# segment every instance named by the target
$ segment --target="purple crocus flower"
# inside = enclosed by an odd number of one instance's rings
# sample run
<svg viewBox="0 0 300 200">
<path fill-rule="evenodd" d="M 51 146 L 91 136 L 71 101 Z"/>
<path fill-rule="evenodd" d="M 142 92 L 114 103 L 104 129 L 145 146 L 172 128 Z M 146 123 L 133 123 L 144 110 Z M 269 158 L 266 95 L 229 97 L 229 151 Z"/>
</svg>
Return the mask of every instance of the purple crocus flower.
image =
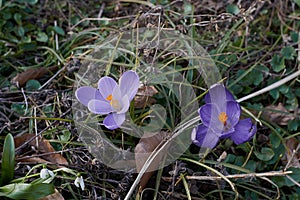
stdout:
<svg viewBox="0 0 300 200">
<path fill-rule="evenodd" d="M 119 84 L 113 79 L 107 76 L 101 78 L 98 83 L 98 89 L 89 86 L 85 86 L 81 87 L 76 90 L 75 95 L 79 102 L 88 107 L 91 112 L 97 114 L 104 115 L 108 114 L 104 119 L 103 123 L 108 129 L 112 130 L 120 127 L 125 120 L 125 113 L 129 110 L 130 103 L 136 94 L 140 84 L 139 81 L 139 77 L 135 72 L 130 70 L 126 72 L 121 76 L 119 80 Z"/>
<path fill-rule="evenodd" d="M 197 127 L 193 129 L 191 136 L 192 142 L 198 146 L 209 148 L 214 148 L 220 139 L 229 138 L 237 145 L 241 144 L 250 140 L 257 131 L 256 125 L 252 123 L 250 118 L 239 120 L 241 112 L 240 104 L 236 101 L 235 101 L 233 96 L 222 84 L 218 84 L 210 88 L 204 99 L 206 104 L 204 105 L 198 110 L 202 124 Z"/>
</svg>

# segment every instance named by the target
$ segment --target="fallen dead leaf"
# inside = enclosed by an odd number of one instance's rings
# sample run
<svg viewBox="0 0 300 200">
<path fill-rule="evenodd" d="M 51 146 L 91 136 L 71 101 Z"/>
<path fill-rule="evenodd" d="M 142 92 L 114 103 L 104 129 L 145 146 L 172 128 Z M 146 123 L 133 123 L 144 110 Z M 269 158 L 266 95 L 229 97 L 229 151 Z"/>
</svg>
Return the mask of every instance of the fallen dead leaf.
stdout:
<svg viewBox="0 0 300 200">
<path fill-rule="evenodd" d="M 300 168 L 300 151 L 299 153 L 300 145 L 299 140 L 298 140 L 295 138 L 289 138 L 289 139 L 285 141 L 287 149 L 286 148 L 286 152 L 282 159 L 283 164 L 286 165 L 286 169 L 287 168 L 291 167 Z"/>
<path fill-rule="evenodd" d="M 18 87 L 23 87 L 26 83 L 28 81 L 34 79 L 39 79 L 45 75 L 52 72 L 56 71 L 59 68 L 56 66 L 51 66 L 53 67 L 45 68 L 47 67 L 36 68 L 32 68 L 28 69 L 23 72 L 16 75 L 12 80 L 13 83 L 17 84 Z"/>
<path fill-rule="evenodd" d="M 266 107 L 265 108 L 262 114 L 262 118 L 266 119 L 266 120 L 270 121 L 279 125 L 287 125 L 289 121 L 293 120 L 295 118 L 294 114 L 290 113 L 283 105 L 284 104 L 280 103 L 276 106 L 274 105 L 270 105 Z"/>
<path fill-rule="evenodd" d="M 55 189 L 55 193 L 52 194 L 40 199 L 41 200 L 64 200 L 64 198 L 61 194 L 57 189 Z"/>
<path fill-rule="evenodd" d="M 136 144 L 135 151 L 135 156 L 137 172 L 139 173 L 150 155 L 158 146 L 163 141 L 167 134 L 167 132 L 161 132 L 149 137 L 142 137 L 137 145 Z M 160 152 L 160 153 L 156 158 L 151 164 L 147 171 L 142 177 L 140 181 L 140 191 L 143 190 L 151 177 L 154 171 L 155 170 L 156 170 L 160 163 L 164 152 Z"/>
<path fill-rule="evenodd" d="M 16 148 L 17 148 L 28 141 L 32 140 L 27 144 L 26 148 L 23 148 L 21 154 L 23 155 L 29 150 L 35 149 L 35 150 L 34 154 L 29 156 L 27 155 L 23 157 L 17 157 L 18 160 L 22 162 L 28 161 L 38 163 L 42 163 L 49 162 L 54 164 L 67 165 L 68 165 L 68 163 L 66 159 L 59 153 L 54 153 L 56 152 L 54 148 L 53 148 L 48 140 L 39 137 L 37 145 L 36 139 L 31 139 L 35 137 L 35 135 L 34 134 L 24 134 L 15 138 L 14 139 L 14 140 Z M 39 156 L 39 154 L 45 154 L 47 155 L 43 155 Z"/>
<path fill-rule="evenodd" d="M 17 160 L 24 163 L 28 163 L 39 164 L 39 163 L 50 164 L 50 162 L 46 160 L 39 157 L 17 157 Z"/>
<path fill-rule="evenodd" d="M 138 90 L 138 91 L 134 99 L 134 104 L 135 108 L 143 108 L 145 107 L 153 104 L 156 103 L 156 99 L 153 98 L 154 95 L 158 93 L 158 90 L 153 86 L 141 86 Z"/>
</svg>

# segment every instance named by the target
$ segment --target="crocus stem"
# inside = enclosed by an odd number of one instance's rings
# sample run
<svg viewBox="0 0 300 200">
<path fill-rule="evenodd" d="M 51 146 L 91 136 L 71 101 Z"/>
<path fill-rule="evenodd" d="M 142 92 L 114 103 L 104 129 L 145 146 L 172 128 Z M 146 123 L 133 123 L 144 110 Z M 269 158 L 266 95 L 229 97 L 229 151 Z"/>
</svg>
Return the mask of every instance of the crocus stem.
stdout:
<svg viewBox="0 0 300 200">
<path fill-rule="evenodd" d="M 249 99 L 262 94 L 269 91 L 274 89 L 278 87 L 295 78 L 300 75 L 300 70 L 299 70 L 294 73 L 288 76 L 283 79 L 276 82 L 258 91 L 241 98 L 237 100 L 237 102 L 241 102 Z"/>
</svg>

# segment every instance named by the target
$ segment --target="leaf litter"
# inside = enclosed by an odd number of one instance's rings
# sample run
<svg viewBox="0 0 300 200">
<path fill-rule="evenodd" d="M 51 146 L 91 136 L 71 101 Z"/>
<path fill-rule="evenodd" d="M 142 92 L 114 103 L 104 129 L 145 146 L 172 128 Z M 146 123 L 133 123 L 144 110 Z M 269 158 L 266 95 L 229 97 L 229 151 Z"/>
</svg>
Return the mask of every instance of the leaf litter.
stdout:
<svg viewBox="0 0 300 200">
<path fill-rule="evenodd" d="M 56 164 L 66 166 L 64 165 L 68 165 L 67 159 L 63 157 L 61 153 L 57 153 L 57 152 L 52 146 L 49 141 L 45 139 L 38 136 L 37 138 L 34 134 L 24 134 L 22 135 L 14 138 L 16 148 L 22 146 L 21 151 L 19 151 L 17 156 L 16 159 L 20 162 L 42 163 Z M 21 145 L 26 144 L 25 147 Z"/>
</svg>

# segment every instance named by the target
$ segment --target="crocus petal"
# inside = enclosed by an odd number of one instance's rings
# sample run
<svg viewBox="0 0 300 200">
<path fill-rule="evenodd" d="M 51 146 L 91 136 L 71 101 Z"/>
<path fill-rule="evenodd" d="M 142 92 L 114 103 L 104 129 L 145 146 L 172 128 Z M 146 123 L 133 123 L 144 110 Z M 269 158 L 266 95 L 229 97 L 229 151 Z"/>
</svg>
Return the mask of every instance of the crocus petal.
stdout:
<svg viewBox="0 0 300 200">
<path fill-rule="evenodd" d="M 118 128 L 122 125 L 125 120 L 125 113 L 117 114 L 118 113 L 113 113 L 109 115 L 104 118 L 103 123 L 105 126 L 107 128 L 111 130 L 117 129 Z"/>
<path fill-rule="evenodd" d="M 210 104 L 206 104 L 200 107 L 199 112 L 200 118 L 203 124 L 204 125 L 209 128 L 213 129 L 217 134 L 220 134 L 223 130 L 224 125 L 219 121 L 218 116 L 221 111 L 219 109 L 217 105 L 209 103 Z"/>
<path fill-rule="evenodd" d="M 127 112 L 129 108 L 130 104 L 130 103 L 129 99 L 127 95 L 126 95 L 122 98 L 121 102 L 122 108 L 118 113 L 117 111 L 118 114 Z"/>
<path fill-rule="evenodd" d="M 108 114 L 112 112 L 113 111 L 111 105 L 106 101 L 94 100 L 90 100 L 88 104 L 88 108 L 92 113 L 104 115 L 104 114 Z"/>
<path fill-rule="evenodd" d="M 227 90 L 223 84 L 216 84 L 212 86 L 211 87 L 208 93 L 204 96 L 205 103 L 214 103 L 218 105 L 220 105 L 227 101 L 234 101 L 234 98 L 232 94 Z"/>
<path fill-rule="evenodd" d="M 221 110 L 223 111 L 227 114 L 228 118 L 227 123 L 230 125 L 228 126 L 234 127 L 238 122 L 240 117 L 241 109 L 239 104 L 237 103 L 239 102 L 233 101 L 228 101 L 226 105 L 226 110 Z"/>
<path fill-rule="evenodd" d="M 123 96 L 121 92 L 121 90 L 119 86 L 118 85 L 113 89 L 112 93 L 113 99 L 120 101 L 121 101 L 121 100 Z"/>
<path fill-rule="evenodd" d="M 136 72 L 135 72 L 131 70 L 126 72 L 120 77 L 119 83 L 122 94 L 122 96 L 123 96 L 127 95 L 130 101 L 133 99 L 137 92 L 140 84 L 139 81 L 139 77 Z"/>
<path fill-rule="evenodd" d="M 114 89 L 117 85 L 116 81 L 110 77 L 104 76 L 106 77 L 102 77 L 99 81 L 98 84 L 98 88 L 100 93 L 103 97 L 104 99 L 108 98 L 109 95 L 112 95 L 112 93 Z"/>
<path fill-rule="evenodd" d="M 203 125 L 199 125 L 198 127 L 193 129 L 191 136 L 192 142 L 196 145 L 200 147 L 211 148 L 211 149 L 215 147 L 219 140 L 218 136 L 210 129 Z"/>
<path fill-rule="evenodd" d="M 89 101 L 93 99 L 104 100 L 101 95 L 99 91 L 95 88 L 88 86 L 82 86 L 76 90 L 75 95 L 78 101 L 84 105 L 87 106 Z"/>
<path fill-rule="evenodd" d="M 231 136 L 233 133 L 234 131 L 235 133 L 235 128 L 231 126 L 225 126 L 223 127 L 223 131 L 222 133 L 218 135 L 220 139 L 223 139 L 231 137 Z"/>
<path fill-rule="evenodd" d="M 198 111 L 198 112 L 200 116 L 200 118 L 203 124 L 208 127 L 210 124 L 211 120 L 211 116 L 212 106 L 214 105 L 210 104 L 206 104 L 202 106 L 201 106 Z"/>
<path fill-rule="evenodd" d="M 252 138 L 255 133 L 256 133 L 257 129 L 256 125 L 252 123 L 251 119 L 249 118 L 241 120 L 240 120 L 236 126 L 235 127 L 235 131 L 231 136 L 231 141 L 232 139 L 234 143 L 238 145 L 248 141 Z"/>
<path fill-rule="evenodd" d="M 114 112 L 118 112 L 123 109 L 122 98 L 123 98 L 121 92 L 120 87 L 118 85 L 113 89 L 112 94 L 112 98 L 111 105 Z"/>
</svg>

